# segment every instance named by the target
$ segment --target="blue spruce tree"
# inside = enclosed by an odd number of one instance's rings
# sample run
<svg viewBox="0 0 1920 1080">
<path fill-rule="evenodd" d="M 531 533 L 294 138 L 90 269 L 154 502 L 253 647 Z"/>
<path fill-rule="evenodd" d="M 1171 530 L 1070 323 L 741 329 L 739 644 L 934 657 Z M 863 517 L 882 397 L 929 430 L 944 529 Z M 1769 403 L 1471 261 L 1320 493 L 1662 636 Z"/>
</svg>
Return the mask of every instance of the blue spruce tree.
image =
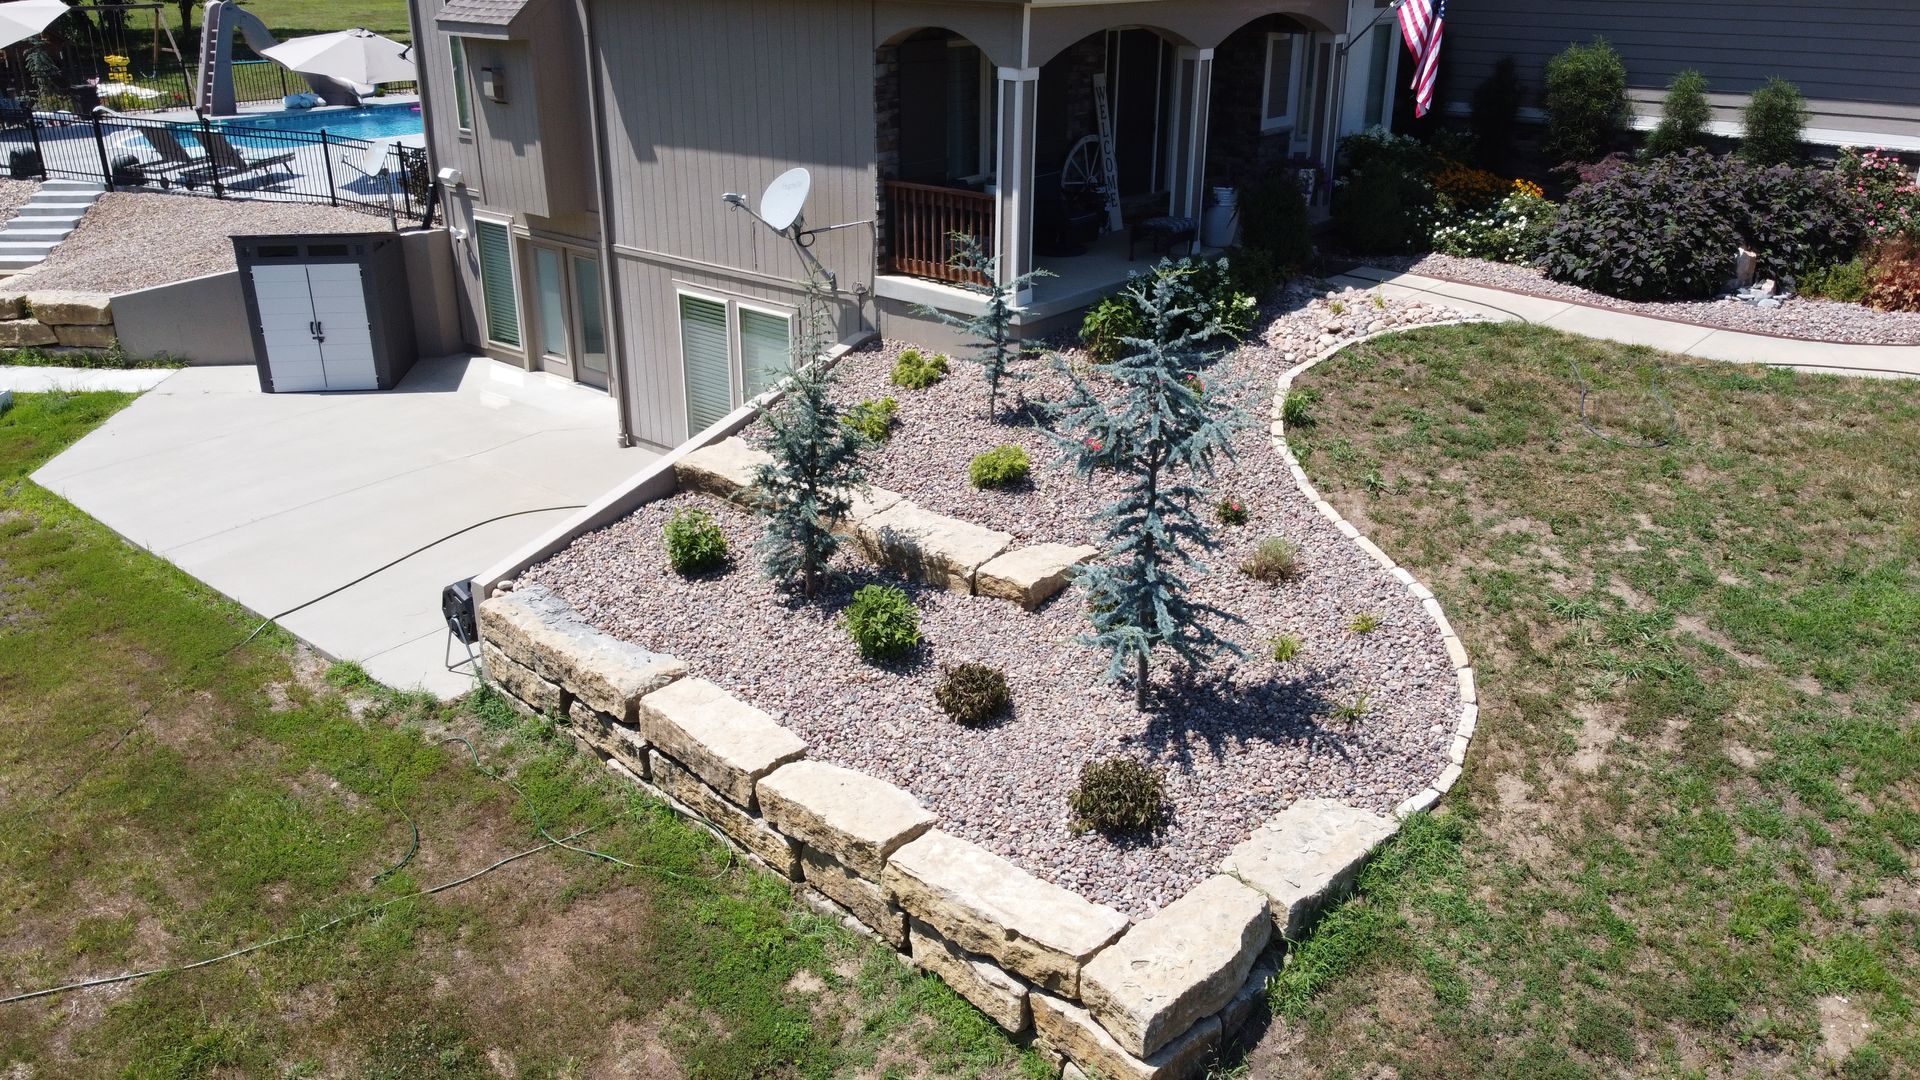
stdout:
<svg viewBox="0 0 1920 1080">
<path fill-rule="evenodd" d="M 765 573 L 788 586 L 796 583 L 807 598 L 821 595 L 827 568 L 841 541 L 831 528 L 850 511 L 853 493 L 865 482 L 859 455 L 870 445 L 865 437 L 844 422 L 831 397 L 836 375 L 824 358 L 831 341 L 832 314 L 818 282 L 810 283 L 783 398 L 764 418 L 770 434 L 767 449 L 773 461 L 758 468 L 755 479 L 759 509 L 766 519 L 766 530 L 758 546 Z"/>
<path fill-rule="evenodd" d="M 1074 389 L 1057 414 L 1059 437 L 1080 476 L 1104 467 L 1129 477 L 1126 493 L 1092 518 L 1101 529 L 1105 559 L 1079 570 L 1075 581 L 1085 593 L 1093 631 L 1079 640 L 1109 653 L 1109 679 L 1133 675 L 1138 709 L 1147 708 L 1150 657 L 1162 646 L 1196 667 L 1222 651 L 1242 655 L 1242 650 L 1216 633 L 1208 621 L 1241 621 L 1227 612 L 1189 598 L 1185 570 L 1200 567 L 1195 554 L 1218 549 L 1202 511 L 1205 493 L 1196 483 L 1212 476 L 1216 455 L 1232 453 L 1230 436 L 1243 419 L 1227 402 L 1226 387 L 1206 388 L 1202 376 L 1223 353 L 1213 343 L 1225 340 L 1218 310 L 1197 296 L 1189 280 L 1197 268 L 1187 260 L 1163 263 L 1151 274 L 1130 280 L 1125 292 L 1141 316 L 1141 336 L 1121 338 L 1116 360 L 1090 365 L 1102 384 L 1097 388 L 1064 363 L 1059 365 Z"/>
<path fill-rule="evenodd" d="M 919 310 L 968 336 L 970 359 L 981 366 L 988 390 L 988 419 L 996 418 L 999 387 L 1003 381 L 1026 379 L 1026 374 L 1012 369 L 1012 362 L 1021 355 L 1022 347 L 1013 332 L 1014 303 L 1019 293 L 1029 287 L 1034 280 L 1055 275 L 1039 268 L 1003 283 L 998 281 L 998 257 L 986 255 L 973 235 L 956 231 L 948 236 L 956 251 L 948 264 L 969 276 L 959 286 L 984 298 L 981 313 L 965 318 L 923 305 Z"/>
</svg>

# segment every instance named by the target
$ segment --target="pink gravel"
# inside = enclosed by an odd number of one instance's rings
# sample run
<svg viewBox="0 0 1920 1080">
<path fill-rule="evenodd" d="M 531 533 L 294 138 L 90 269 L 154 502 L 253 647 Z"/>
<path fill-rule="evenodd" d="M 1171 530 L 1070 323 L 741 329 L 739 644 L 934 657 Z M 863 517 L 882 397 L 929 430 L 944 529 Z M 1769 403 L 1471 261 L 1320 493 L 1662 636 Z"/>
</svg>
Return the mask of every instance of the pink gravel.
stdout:
<svg viewBox="0 0 1920 1080">
<path fill-rule="evenodd" d="M 1216 370 L 1220 386 L 1237 381 L 1250 421 L 1212 488 L 1246 502 L 1251 523 L 1217 530 L 1224 547 L 1192 575 L 1195 596 L 1238 614 L 1246 623 L 1224 630 L 1250 653 L 1192 673 L 1170 658 L 1156 662 L 1154 711 L 1137 713 L 1129 689 L 1104 681 L 1105 658 L 1073 641 L 1087 623 L 1071 591 L 1031 614 L 1006 601 L 958 595 L 894 580 L 843 552 L 844 581 L 819 605 L 792 600 L 761 576 L 751 553 L 761 527 L 749 514 L 704 495 L 680 493 L 576 541 L 520 579 L 549 586 L 595 626 L 681 658 L 696 671 L 779 718 L 808 741 L 810 756 L 869 772 L 910 790 L 941 817 L 941 827 L 1000 853 L 1039 876 L 1141 919 L 1211 874 L 1234 844 L 1298 798 L 1332 797 L 1382 813 L 1426 786 L 1443 767 L 1461 702 L 1441 637 L 1414 597 L 1314 511 L 1292 482 L 1266 431 L 1274 376 L 1317 350 L 1331 326 L 1338 336 L 1453 317 L 1450 311 L 1419 304 L 1377 304 L 1368 293 L 1346 291 L 1339 317 L 1319 295 L 1293 289 L 1273 298 L 1262 330 Z M 1089 537 L 1085 516 L 1111 499 L 1117 477 L 1082 482 L 1052 465 L 1058 454 L 1030 422 L 988 422 L 978 369 L 957 358 L 947 379 L 926 391 L 904 391 L 885 382 L 899 346 L 888 343 L 847 357 L 840 390 L 847 401 L 890 393 L 900 401 L 900 424 L 871 462 L 871 482 L 903 492 L 926 507 L 1013 532 L 1021 543 Z M 1084 762 L 1116 753 L 1147 759 L 1166 772 L 1174 820 L 1150 838 L 1127 843 L 1068 831 L 1066 796 Z M 895 669 L 864 663 L 836 620 L 853 587 L 878 579 L 904 585 L 920 607 L 925 645 L 917 661 Z M 968 660 L 1003 668 L 1016 699 L 1014 716 L 995 726 L 971 730 L 944 717 L 932 695 L 941 669 Z M 659 534 L 670 512 L 691 504 L 711 511 L 728 534 L 736 563 L 719 577 L 686 580 L 668 570 Z M 1026 445 L 1034 462 L 1034 486 L 1022 492 L 976 492 L 964 480 L 969 458 L 1004 441 Z M 1278 534 L 1298 543 L 1307 573 L 1284 587 L 1256 583 L 1233 569 L 1260 539 Z M 1269 660 L 1264 643 L 1281 632 L 1299 635 L 1306 648 L 1288 664 Z M 1022 384 L 1028 398 L 1057 395 L 1063 384 L 1052 374 Z M 1349 723 L 1329 714 L 1365 694 L 1367 714 Z M 1363 612 L 1379 617 L 1379 628 L 1362 636 L 1347 628 Z"/>
<path fill-rule="evenodd" d="M 1639 302 L 1624 300 L 1549 279 L 1537 268 L 1431 253 L 1415 257 L 1370 257 L 1370 265 L 1571 302 L 1717 328 L 1818 341 L 1903 345 L 1920 344 L 1920 312 L 1879 312 L 1863 305 L 1795 296 L 1786 298 L 1778 309 L 1765 309 L 1731 298 L 1697 301 Z"/>
</svg>

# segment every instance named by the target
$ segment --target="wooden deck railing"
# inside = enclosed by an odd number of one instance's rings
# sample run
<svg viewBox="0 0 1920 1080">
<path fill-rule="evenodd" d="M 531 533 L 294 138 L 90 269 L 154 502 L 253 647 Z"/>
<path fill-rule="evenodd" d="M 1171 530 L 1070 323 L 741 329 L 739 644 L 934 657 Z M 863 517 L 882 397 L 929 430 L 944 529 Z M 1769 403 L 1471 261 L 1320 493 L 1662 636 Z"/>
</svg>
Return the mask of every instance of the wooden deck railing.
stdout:
<svg viewBox="0 0 1920 1080">
<path fill-rule="evenodd" d="M 961 189 L 890 180 L 885 183 L 888 196 L 891 268 L 896 272 L 942 281 L 986 283 L 981 275 L 962 272 L 951 265 L 954 247 L 951 237 L 955 232 L 973 235 L 988 252 L 994 251 L 995 200 L 992 195 Z"/>
</svg>

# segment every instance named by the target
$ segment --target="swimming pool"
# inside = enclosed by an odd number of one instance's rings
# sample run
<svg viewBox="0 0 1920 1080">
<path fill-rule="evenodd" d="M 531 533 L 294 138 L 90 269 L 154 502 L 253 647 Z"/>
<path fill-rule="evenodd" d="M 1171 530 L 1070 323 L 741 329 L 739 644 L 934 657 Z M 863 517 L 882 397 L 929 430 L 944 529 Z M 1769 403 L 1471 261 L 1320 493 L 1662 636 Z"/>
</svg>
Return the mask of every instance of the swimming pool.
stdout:
<svg viewBox="0 0 1920 1080">
<path fill-rule="evenodd" d="M 324 130 L 331 136 L 368 140 L 423 133 L 423 119 L 417 103 L 407 102 L 347 109 L 336 108 L 243 115 L 217 120 L 216 125 L 224 129 L 246 128 L 314 133 Z"/>
</svg>

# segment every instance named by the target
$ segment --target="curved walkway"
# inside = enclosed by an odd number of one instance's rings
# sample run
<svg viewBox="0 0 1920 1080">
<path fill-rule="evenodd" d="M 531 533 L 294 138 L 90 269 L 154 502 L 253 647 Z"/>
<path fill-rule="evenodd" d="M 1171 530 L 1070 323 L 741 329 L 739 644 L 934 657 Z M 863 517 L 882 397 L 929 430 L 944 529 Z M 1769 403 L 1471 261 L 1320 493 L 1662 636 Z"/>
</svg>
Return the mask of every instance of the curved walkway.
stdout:
<svg viewBox="0 0 1920 1080">
<path fill-rule="evenodd" d="M 1364 289 L 1382 289 L 1388 297 L 1436 300 L 1453 308 L 1499 320 L 1523 320 L 1582 335 L 1717 360 L 1877 377 L 1920 377 L 1920 346 L 1876 345 L 1805 341 L 1679 322 L 1488 287 L 1362 265 L 1331 279 L 1334 283 Z"/>
</svg>

